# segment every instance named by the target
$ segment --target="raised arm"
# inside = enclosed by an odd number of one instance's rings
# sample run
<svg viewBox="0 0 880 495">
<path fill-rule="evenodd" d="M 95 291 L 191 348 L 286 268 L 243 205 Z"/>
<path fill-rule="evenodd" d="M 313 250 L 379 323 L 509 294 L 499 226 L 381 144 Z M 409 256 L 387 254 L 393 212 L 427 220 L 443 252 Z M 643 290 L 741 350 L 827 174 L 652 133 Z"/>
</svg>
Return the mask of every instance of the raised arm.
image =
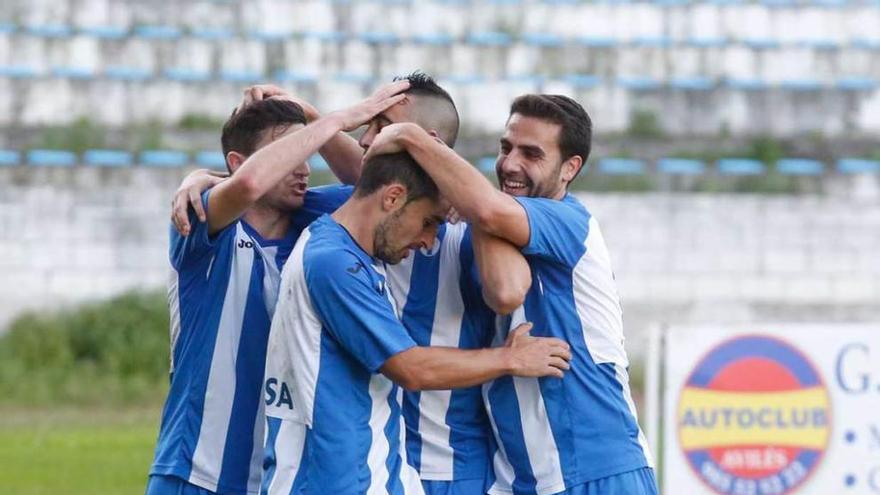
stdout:
<svg viewBox="0 0 880 495">
<path fill-rule="evenodd" d="M 472 226 L 473 249 L 479 273 L 483 298 L 487 305 L 496 313 L 505 315 L 510 313 L 523 304 L 526 294 L 532 283 L 530 267 L 522 254 L 517 248 L 507 241 L 484 232 L 478 227 Z"/>
<path fill-rule="evenodd" d="M 354 185 L 360 177 L 363 152 L 357 141 L 345 132 L 339 131 L 317 150 L 327 162 L 331 170 L 342 184 Z M 277 86 L 269 84 L 251 86 L 245 89 L 242 106 L 268 98 L 281 98 L 289 100 L 300 105 L 303 109 L 307 122 L 311 123 L 321 118 L 320 112 L 309 102 L 290 93 Z M 378 88 L 377 93 L 384 90 L 385 86 Z"/>
<path fill-rule="evenodd" d="M 348 131 L 356 128 L 405 97 L 401 92 L 408 87 L 408 82 L 388 84 L 380 91 L 354 106 L 342 111 L 332 113 L 263 147 L 248 157 L 229 179 L 215 186 L 208 200 L 208 217 L 209 233 L 215 233 L 234 221 L 250 206 L 340 131 Z"/>
<path fill-rule="evenodd" d="M 463 217 L 487 233 L 507 240 L 519 248 L 527 245 L 529 240 L 529 224 L 525 210 L 510 196 L 496 189 L 480 172 L 447 146 L 416 125 L 409 123 L 386 125 L 366 153 L 365 160 L 373 155 L 403 151 L 408 151 L 436 183 L 441 193 Z"/>
<path fill-rule="evenodd" d="M 532 325 L 527 323 L 519 326 L 511 332 L 504 347 L 471 350 L 443 347 L 414 347 L 390 357 L 381 368 L 381 372 L 408 390 L 426 390 L 459 388 L 477 385 L 505 375 L 533 377 L 551 376 L 561 378 L 570 365 L 571 354 L 568 344 L 556 338 L 531 337 L 527 334 Z"/>
</svg>

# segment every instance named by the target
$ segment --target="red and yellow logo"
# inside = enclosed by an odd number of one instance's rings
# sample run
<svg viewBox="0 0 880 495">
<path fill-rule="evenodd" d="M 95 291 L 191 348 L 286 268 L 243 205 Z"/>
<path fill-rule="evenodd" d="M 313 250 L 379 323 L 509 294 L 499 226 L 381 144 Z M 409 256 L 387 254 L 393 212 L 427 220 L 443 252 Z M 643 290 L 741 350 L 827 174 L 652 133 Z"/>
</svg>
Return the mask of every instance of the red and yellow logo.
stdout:
<svg viewBox="0 0 880 495">
<path fill-rule="evenodd" d="M 778 495 L 789 494 L 816 470 L 829 441 L 831 424 L 831 411 L 829 397 L 824 382 L 810 361 L 794 347 L 774 337 L 752 335 L 740 337 L 724 342 L 710 351 L 695 368 L 686 382 L 679 401 L 677 415 L 679 442 L 690 465 L 701 480 L 719 494 Z"/>
</svg>

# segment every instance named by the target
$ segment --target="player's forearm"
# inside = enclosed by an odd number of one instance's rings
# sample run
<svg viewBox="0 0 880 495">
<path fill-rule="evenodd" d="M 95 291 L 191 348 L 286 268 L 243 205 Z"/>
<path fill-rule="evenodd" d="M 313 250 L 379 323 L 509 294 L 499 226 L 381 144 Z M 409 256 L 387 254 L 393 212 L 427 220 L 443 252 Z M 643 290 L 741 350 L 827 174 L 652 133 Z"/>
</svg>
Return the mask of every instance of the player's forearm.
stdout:
<svg viewBox="0 0 880 495">
<path fill-rule="evenodd" d="M 382 371 L 393 380 L 408 390 L 435 390 L 450 389 L 474 386 L 511 373 L 513 369 L 507 348 L 496 348 L 469 350 L 445 347 L 414 347 L 389 359 Z"/>
<path fill-rule="evenodd" d="M 500 193 L 479 171 L 447 146 L 416 126 L 405 126 L 398 138 L 400 144 L 432 178 L 437 185 L 441 195 L 449 201 L 463 217 L 472 222 L 479 222 L 485 207 L 493 202 Z"/>
<path fill-rule="evenodd" d="M 332 114 L 319 119 L 298 131 L 284 137 L 262 148 L 249 157 L 242 166 L 233 176 L 250 181 L 251 187 L 251 196 L 261 197 L 299 165 L 315 153 L 342 129 L 342 121 Z"/>
<path fill-rule="evenodd" d="M 363 151 L 359 144 L 350 136 L 343 132 L 339 132 L 320 148 L 319 152 L 327 162 L 331 170 L 338 179 L 344 184 L 355 185 L 361 175 Z"/>
<path fill-rule="evenodd" d="M 529 265 L 519 250 L 511 243 L 487 233 L 477 227 L 473 227 L 473 246 L 479 272 L 483 297 L 487 305 L 495 312 L 504 315 L 510 313 L 523 304 L 527 292 L 532 282 Z"/>
</svg>

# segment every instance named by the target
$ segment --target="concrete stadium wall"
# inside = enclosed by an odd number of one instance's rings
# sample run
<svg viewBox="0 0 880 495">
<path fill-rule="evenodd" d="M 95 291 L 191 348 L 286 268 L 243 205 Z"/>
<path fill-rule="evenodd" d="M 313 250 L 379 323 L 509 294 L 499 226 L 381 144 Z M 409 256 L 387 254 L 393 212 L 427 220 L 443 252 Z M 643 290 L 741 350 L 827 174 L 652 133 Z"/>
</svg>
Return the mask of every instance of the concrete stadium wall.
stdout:
<svg viewBox="0 0 880 495">
<path fill-rule="evenodd" d="M 707 322 L 880 320 L 880 185 L 875 177 L 856 177 L 836 185 L 828 196 L 785 196 L 605 193 L 584 195 L 585 202 L 599 220 L 611 252 L 624 309 L 629 346 L 636 355 L 641 351 L 644 331 L 651 322 L 682 323 Z M 152 289 L 164 286 L 168 274 L 167 239 L 170 197 L 185 170 L 68 168 L 0 167 L 0 329 L 24 309 L 46 309 L 109 296 L 130 288 Z"/>
</svg>

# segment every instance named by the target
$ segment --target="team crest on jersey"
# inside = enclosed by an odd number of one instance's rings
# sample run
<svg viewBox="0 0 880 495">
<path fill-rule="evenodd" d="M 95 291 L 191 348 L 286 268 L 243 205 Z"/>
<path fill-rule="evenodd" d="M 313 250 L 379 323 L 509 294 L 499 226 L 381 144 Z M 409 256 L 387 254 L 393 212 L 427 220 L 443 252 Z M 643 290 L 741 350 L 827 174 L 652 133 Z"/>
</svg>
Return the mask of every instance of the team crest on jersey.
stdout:
<svg viewBox="0 0 880 495">
<path fill-rule="evenodd" d="M 793 346 L 774 337 L 751 335 L 729 340 L 712 349 L 697 365 L 686 382 L 678 403 L 677 418 L 679 442 L 691 467 L 702 481 L 718 494 L 786 495 L 801 485 L 817 468 L 828 444 L 831 425 L 831 407 L 827 389 L 815 366 Z"/>
</svg>

